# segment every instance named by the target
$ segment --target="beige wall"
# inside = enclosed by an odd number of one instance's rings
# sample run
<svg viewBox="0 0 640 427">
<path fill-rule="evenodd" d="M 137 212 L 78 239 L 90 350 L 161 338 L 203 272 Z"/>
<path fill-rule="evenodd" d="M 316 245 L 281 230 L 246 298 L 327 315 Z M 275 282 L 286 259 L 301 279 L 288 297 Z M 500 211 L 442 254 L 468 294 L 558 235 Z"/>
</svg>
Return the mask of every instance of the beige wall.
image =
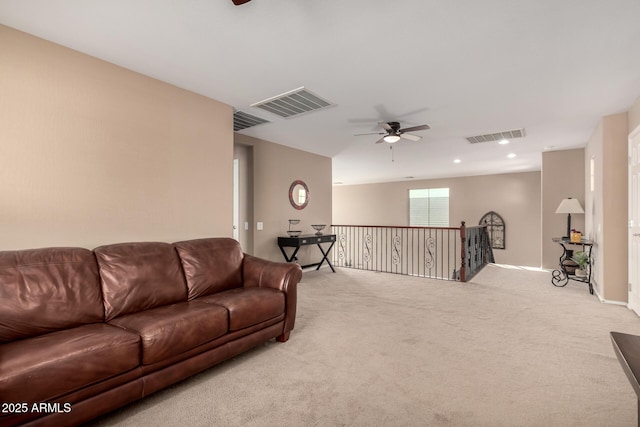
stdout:
<svg viewBox="0 0 640 427">
<path fill-rule="evenodd" d="M 601 300 L 627 302 L 627 271 L 628 261 L 627 238 L 627 152 L 629 125 L 627 112 L 603 118 L 587 144 L 585 159 L 586 207 L 586 224 L 587 236 L 595 242 L 593 252 L 594 263 L 592 272 L 595 289 Z M 592 158 L 595 166 L 595 184 L 593 193 L 590 187 L 590 167 Z"/>
<path fill-rule="evenodd" d="M 253 223 L 250 227 L 253 231 L 253 255 L 276 261 L 284 261 L 283 257 L 277 245 L 277 236 L 285 236 L 289 226 L 288 219 L 297 219 L 301 221 L 294 229 L 302 230 L 304 234 L 315 233 L 310 224 L 328 224 L 325 233 L 330 232 L 332 209 L 332 167 L 331 158 L 310 153 L 239 134 L 235 134 L 235 143 L 252 147 L 253 155 Z M 288 195 L 290 184 L 296 180 L 303 180 L 309 188 L 310 196 L 308 205 L 302 210 L 295 210 L 290 203 Z M 301 249 L 298 256 L 300 263 L 304 265 L 320 261 L 321 255 L 316 246 Z M 262 222 L 265 228 L 259 232 L 256 228 L 257 222 Z"/>
<path fill-rule="evenodd" d="M 551 240 L 555 237 L 561 237 L 566 234 L 567 220 L 567 214 L 556 214 L 555 212 L 563 199 L 568 198 L 576 198 L 585 211 L 585 200 L 584 165 L 585 149 L 579 149 L 543 152 L 542 158 L 542 268 L 557 269 L 559 262 L 559 258 L 563 252 L 561 246 Z M 571 227 L 585 233 L 585 214 L 572 214 L 571 221 Z"/>
<path fill-rule="evenodd" d="M 458 227 L 461 221 L 466 221 L 468 225 L 477 225 L 482 216 L 489 211 L 495 211 L 503 217 L 506 225 L 506 250 L 493 250 L 497 263 L 539 267 L 541 262 L 540 249 L 541 240 L 540 231 L 540 185 L 541 181 L 539 172 L 505 174 L 431 180 L 410 181 L 333 187 L 333 223 L 341 225 L 374 225 L 407 226 L 409 216 L 408 189 L 450 187 L 450 226 Z"/>
<path fill-rule="evenodd" d="M 172 241 L 205 236 L 230 236 L 232 215 L 232 107 L 223 104 L 0 25 L 0 237 L 0 250 L 65 245 L 91 248 L 105 243 L 142 240 Z"/>
</svg>

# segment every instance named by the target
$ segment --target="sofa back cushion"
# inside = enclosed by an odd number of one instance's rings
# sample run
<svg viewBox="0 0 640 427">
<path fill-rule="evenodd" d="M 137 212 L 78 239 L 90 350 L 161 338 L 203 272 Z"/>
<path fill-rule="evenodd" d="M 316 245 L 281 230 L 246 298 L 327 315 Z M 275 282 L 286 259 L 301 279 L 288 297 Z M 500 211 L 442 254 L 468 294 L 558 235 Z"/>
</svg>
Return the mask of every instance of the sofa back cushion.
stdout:
<svg viewBox="0 0 640 427">
<path fill-rule="evenodd" d="M 107 245 L 94 249 L 98 263 L 101 279 L 104 302 L 105 316 L 107 321 L 119 316 L 177 302 L 186 301 L 186 287 L 182 270 L 175 248 L 168 243 L 154 242 L 139 242 Z"/>
<path fill-rule="evenodd" d="M 242 287 L 242 265 L 244 255 L 238 242 L 230 238 L 206 238 L 173 243 L 180 257 L 187 283 L 189 300 L 202 296 L 235 288 Z"/>
<path fill-rule="evenodd" d="M 104 321 L 104 311 L 96 261 L 93 252 L 82 248 L 44 248 L 38 249 L 0 252 L 0 342 L 10 341 L 91 323 Z"/>
</svg>

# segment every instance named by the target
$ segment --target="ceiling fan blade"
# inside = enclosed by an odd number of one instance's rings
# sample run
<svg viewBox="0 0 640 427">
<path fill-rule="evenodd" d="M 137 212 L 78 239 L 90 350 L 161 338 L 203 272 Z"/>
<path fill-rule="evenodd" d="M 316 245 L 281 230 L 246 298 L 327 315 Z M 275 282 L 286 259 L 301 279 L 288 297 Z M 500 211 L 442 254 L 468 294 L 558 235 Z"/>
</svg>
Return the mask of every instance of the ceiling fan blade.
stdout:
<svg viewBox="0 0 640 427">
<path fill-rule="evenodd" d="M 406 139 L 413 141 L 419 141 L 423 137 L 416 135 L 404 133 L 402 133 L 401 132 L 400 137 Z"/>
<path fill-rule="evenodd" d="M 377 142 L 376 140 L 375 144 L 379 144 L 385 142 L 384 139 L 384 137 L 380 138 Z"/>
<path fill-rule="evenodd" d="M 384 128 L 384 129 L 388 131 L 392 131 L 392 129 L 390 125 L 386 122 L 380 122 L 379 125 Z"/>
<path fill-rule="evenodd" d="M 386 133 L 363 133 L 361 134 L 356 134 L 353 136 L 357 136 L 372 135 L 386 135 Z"/>
<path fill-rule="evenodd" d="M 417 131 L 426 130 L 430 129 L 430 126 L 425 124 L 425 125 L 416 126 L 403 129 L 400 129 L 400 132 L 408 132 Z"/>
<path fill-rule="evenodd" d="M 236 5 L 241 5 L 246 3 L 252 0 L 232 0 L 234 4 L 234 5 L 238 6 Z"/>
</svg>

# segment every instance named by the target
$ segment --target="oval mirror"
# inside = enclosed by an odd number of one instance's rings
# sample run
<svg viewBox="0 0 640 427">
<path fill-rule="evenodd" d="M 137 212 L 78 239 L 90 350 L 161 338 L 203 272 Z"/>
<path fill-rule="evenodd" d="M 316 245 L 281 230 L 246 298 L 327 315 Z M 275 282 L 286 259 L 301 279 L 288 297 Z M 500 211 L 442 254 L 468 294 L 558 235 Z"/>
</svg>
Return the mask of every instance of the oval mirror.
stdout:
<svg viewBox="0 0 640 427">
<path fill-rule="evenodd" d="M 309 199 L 310 195 L 309 190 L 305 182 L 299 180 L 295 180 L 291 185 L 289 191 L 289 199 L 291 204 L 295 209 L 299 210 L 303 209 L 307 206 Z"/>
</svg>

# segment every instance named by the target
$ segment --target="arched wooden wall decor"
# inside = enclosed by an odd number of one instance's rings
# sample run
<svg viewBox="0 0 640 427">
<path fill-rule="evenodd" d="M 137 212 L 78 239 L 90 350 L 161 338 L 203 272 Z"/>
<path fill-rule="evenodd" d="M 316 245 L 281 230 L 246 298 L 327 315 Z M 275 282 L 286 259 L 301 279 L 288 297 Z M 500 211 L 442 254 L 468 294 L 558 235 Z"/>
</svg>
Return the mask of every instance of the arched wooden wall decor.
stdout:
<svg viewBox="0 0 640 427">
<path fill-rule="evenodd" d="M 479 223 L 481 225 L 487 225 L 487 230 L 489 235 L 489 239 L 491 243 L 491 247 L 495 249 L 505 249 L 505 224 L 503 219 L 500 215 L 493 211 L 490 211 L 484 215 L 481 219 Z"/>
</svg>

